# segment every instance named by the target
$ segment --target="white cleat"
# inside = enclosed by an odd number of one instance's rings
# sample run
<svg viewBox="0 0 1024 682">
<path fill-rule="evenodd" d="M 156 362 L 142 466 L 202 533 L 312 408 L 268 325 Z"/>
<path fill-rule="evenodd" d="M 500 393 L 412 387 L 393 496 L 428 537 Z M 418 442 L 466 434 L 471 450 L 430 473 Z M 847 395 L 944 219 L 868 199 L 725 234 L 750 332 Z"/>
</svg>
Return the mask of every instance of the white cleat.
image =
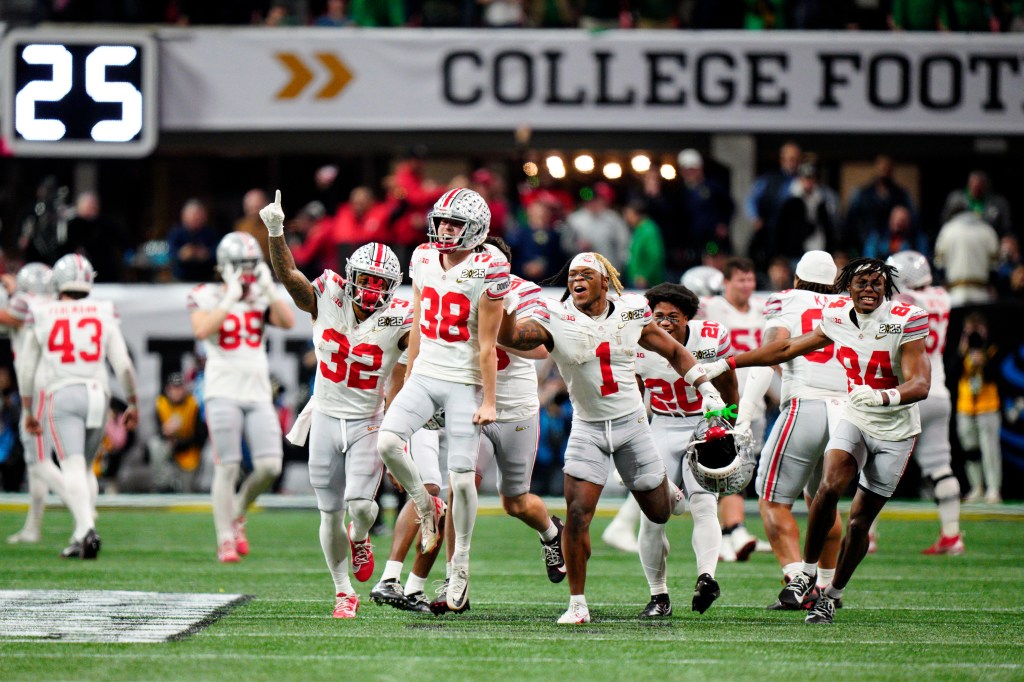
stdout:
<svg viewBox="0 0 1024 682">
<path fill-rule="evenodd" d="M 572 602 L 569 606 L 568 610 L 558 619 L 557 624 L 570 624 L 574 625 L 590 623 L 591 621 L 588 605 Z"/>
<path fill-rule="evenodd" d="M 431 513 L 425 517 L 420 515 L 418 522 L 421 527 L 421 549 L 424 554 L 432 552 L 440 541 L 439 526 L 440 520 L 444 515 L 446 511 L 446 503 L 438 497 L 432 497 L 432 506 Z"/>
<path fill-rule="evenodd" d="M 725 563 L 733 563 L 737 561 L 737 556 L 735 550 L 733 549 L 731 536 L 723 536 L 722 542 L 720 546 L 719 561 Z"/>
<path fill-rule="evenodd" d="M 34 544 L 40 541 L 40 533 L 33 533 L 24 529 L 7 537 L 7 544 Z"/>
<path fill-rule="evenodd" d="M 468 604 L 468 586 L 469 574 L 468 565 L 459 565 L 453 564 L 452 571 L 448 584 L 446 595 L 446 601 L 449 611 L 458 612 L 467 608 Z"/>
<path fill-rule="evenodd" d="M 755 552 L 760 553 L 769 553 L 773 552 L 772 545 L 768 542 L 759 538 L 756 538 Z"/>
<path fill-rule="evenodd" d="M 614 548 L 627 553 L 639 553 L 639 547 L 636 533 L 631 529 L 620 524 L 613 522 L 603 531 L 601 538 L 604 543 Z"/>
<path fill-rule="evenodd" d="M 742 525 L 733 530 L 729 537 L 737 561 L 743 562 L 748 560 L 751 554 L 756 550 L 757 540 Z"/>
</svg>

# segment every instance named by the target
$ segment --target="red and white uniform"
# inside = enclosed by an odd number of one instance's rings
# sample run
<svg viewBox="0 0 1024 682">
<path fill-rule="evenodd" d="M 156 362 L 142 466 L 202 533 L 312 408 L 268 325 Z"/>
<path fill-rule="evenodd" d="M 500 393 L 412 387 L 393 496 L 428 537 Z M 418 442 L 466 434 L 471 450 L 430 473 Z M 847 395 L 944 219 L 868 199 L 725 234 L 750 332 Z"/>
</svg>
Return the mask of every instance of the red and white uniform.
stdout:
<svg viewBox="0 0 1024 682">
<path fill-rule="evenodd" d="M 641 377 L 650 396 L 651 410 L 657 415 L 674 416 L 703 416 L 703 396 L 679 374 L 664 357 L 638 347 L 635 372 Z M 724 325 L 708 320 L 690 320 L 687 325 L 688 335 L 685 346 L 698 362 L 708 362 L 731 355 L 730 331 Z M 684 449 L 687 442 L 682 442 L 679 448 Z"/>
<path fill-rule="evenodd" d="M 362 419 L 378 416 L 382 406 L 384 385 L 401 352 L 398 343 L 412 328 L 412 304 L 402 299 L 393 298 L 389 306 L 375 312 L 361 322 L 357 321 L 352 304 L 343 295 L 344 282 L 336 272 L 327 270 L 312 283 L 317 299 L 317 317 L 313 324 L 313 339 L 317 362 L 314 390 L 315 409 L 327 415 L 342 419 Z"/>
<path fill-rule="evenodd" d="M 730 342 L 734 353 L 742 353 L 758 348 L 761 344 L 765 321 L 763 314 L 765 299 L 756 295 L 751 296 L 748 302 L 748 308 L 745 312 L 737 309 L 722 294 L 703 300 L 697 317 L 718 322 L 730 330 Z M 739 391 L 742 394 L 749 370 L 745 367 L 736 371 Z"/>
<path fill-rule="evenodd" d="M 497 300 L 505 296 L 510 286 L 510 265 L 497 249 L 488 245 L 474 252 L 460 264 L 446 271 L 441 264 L 442 254 L 428 243 L 418 247 L 413 253 L 410 271 L 414 286 L 420 290 L 420 347 L 411 373 L 458 383 L 481 385 L 477 325 L 479 302 L 482 296 Z"/>
<path fill-rule="evenodd" d="M 253 298 L 251 288 L 246 295 L 232 306 L 220 329 L 201 342 L 207 358 L 204 374 L 204 400 L 219 397 L 244 402 L 272 402 L 272 396 L 264 332 L 266 316 L 270 301 L 264 298 Z M 187 307 L 190 313 L 197 310 L 214 310 L 223 299 L 225 288 L 224 284 L 200 284 L 188 294 Z"/>
<path fill-rule="evenodd" d="M 16 362 L 23 346 L 30 333 L 24 325 L 31 306 L 54 300 L 52 295 L 31 294 L 26 292 L 16 292 L 10 301 L 8 311 L 11 316 L 23 323 L 21 327 L 9 329 L 11 343 L 12 355 Z M 24 428 L 24 420 L 19 420 L 19 433 L 23 447 L 24 456 L 27 463 L 41 461 L 48 455 L 43 450 L 43 441 L 41 436 L 35 436 L 26 432 Z M 36 415 L 37 420 L 42 421 L 43 398 L 38 387 L 45 385 L 44 364 L 38 363 L 34 380 L 38 400 L 35 405 Z M 24 386 L 19 378 L 19 389 L 24 391 Z"/>
<path fill-rule="evenodd" d="M 600 422 L 615 419 L 635 412 L 643 402 L 635 379 L 637 346 L 644 327 L 652 321 L 652 312 L 645 297 L 634 294 L 626 294 L 616 298 L 610 298 L 608 308 L 600 318 L 594 319 L 575 308 L 570 298 L 563 302 L 544 298 L 545 305 L 534 310 L 532 317 L 551 333 L 554 343 L 551 353 L 567 386 L 575 417 L 590 422 Z"/>
<path fill-rule="evenodd" d="M 537 370 L 534 362 L 498 348 L 497 354 L 496 408 L 498 422 L 514 422 L 535 417 L 539 410 Z M 541 305 L 542 289 L 536 284 L 514 275 L 510 277 L 509 299 L 515 306 L 520 319 L 530 316 L 532 310 Z"/>
<path fill-rule="evenodd" d="M 928 398 L 936 396 L 949 397 L 943 361 L 943 357 L 947 336 L 951 306 L 949 293 L 942 287 L 928 286 L 921 289 L 902 292 L 896 296 L 896 300 L 906 305 L 913 305 L 925 310 L 929 318 L 929 332 L 925 342 L 927 352 L 931 365 L 931 385 Z"/>
<path fill-rule="evenodd" d="M 891 389 L 904 382 L 901 365 L 901 348 L 904 344 L 927 337 L 929 330 L 928 314 L 921 308 L 896 301 L 885 301 L 871 315 L 859 315 L 854 312 L 852 300 L 841 297 L 824 309 L 821 325 L 821 331 L 835 342 L 836 357 L 846 370 L 848 391 L 863 383 L 875 389 Z M 916 403 L 893 406 L 859 407 L 848 404 L 845 418 L 863 432 L 881 440 L 900 441 L 916 436 L 921 431 L 919 410 Z"/>
<path fill-rule="evenodd" d="M 813 399 L 847 398 L 846 370 L 836 357 L 836 349 L 834 344 L 782 364 L 782 403 L 795 399 Z M 839 299 L 836 295 L 822 294 L 800 289 L 792 289 L 774 293 L 769 297 L 764 309 L 765 329 L 780 328 L 785 329 L 791 338 L 813 331 L 820 323 L 825 308 Z"/>
</svg>

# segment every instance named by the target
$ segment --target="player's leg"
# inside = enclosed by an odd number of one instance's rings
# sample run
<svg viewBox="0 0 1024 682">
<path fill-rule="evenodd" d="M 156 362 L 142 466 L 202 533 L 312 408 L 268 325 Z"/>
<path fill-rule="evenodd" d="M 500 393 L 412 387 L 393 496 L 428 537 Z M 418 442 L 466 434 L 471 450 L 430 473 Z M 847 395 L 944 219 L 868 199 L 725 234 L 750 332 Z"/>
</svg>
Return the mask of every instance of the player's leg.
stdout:
<svg viewBox="0 0 1024 682">
<path fill-rule="evenodd" d="M 100 542 L 94 528 L 93 507 L 90 500 L 88 473 L 91 457 L 87 458 L 86 419 L 89 412 L 89 396 L 85 385 L 72 385 L 55 391 L 47 400 L 44 447 L 45 451 L 54 450 L 60 460 L 64 486 L 69 510 L 73 517 L 75 526 L 71 543 L 61 554 L 69 558 L 95 558 L 100 548 Z"/>
<path fill-rule="evenodd" d="M 937 541 L 922 552 L 929 555 L 938 554 L 961 554 L 965 550 L 960 531 L 960 485 L 951 467 L 952 456 L 948 433 L 951 414 L 951 403 L 948 395 L 936 395 L 919 403 L 922 430 L 913 452 L 913 458 L 920 468 L 923 477 L 931 482 L 940 521 L 940 535 Z"/>
<path fill-rule="evenodd" d="M 242 457 L 241 447 L 243 424 L 243 411 L 237 402 L 226 398 L 211 398 L 205 402 L 205 414 L 214 460 L 214 470 L 211 485 L 211 496 L 219 559 L 223 563 L 234 563 L 240 561 L 236 545 L 234 522 L 235 488 L 239 474 Z"/>
<path fill-rule="evenodd" d="M 383 465 L 378 455 L 376 439 L 379 422 L 375 420 L 346 421 L 345 439 L 348 445 L 345 462 L 346 473 L 345 502 L 351 520 L 347 528 L 352 556 L 352 570 L 357 580 L 364 582 L 371 578 L 374 568 L 374 558 L 369 537 L 369 532 L 377 517 L 379 510 L 375 498 L 383 476 Z"/>
<path fill-rule="evenodd" d="M 384 417 L 378 437 L 378 451 L 386 467 L 415 503 L 419 518 L 423 520 L 420 527 L 424 549 L 429 552 L 439 542 L 438 527 L 440 515 L 435 504 L 435 498 L 427 493 L 417 467 L 405 446 L 414 432 L 421 428 L 443 402 L 447 394 L 448 383 L 414 374 L 405 383 Z"/>
<path fill-rule="evenodd" d="M 957 438 L 966 455 L 965 468 L 969 486 L 969 490 L 963 501 L 969 503 L 980 501 L 985 496 L 983 470 L 980 452 L 980 436 L 975 415 L 957 413 L 956 422 Z"/>
<path fill-rule="evenodd" d="M 446 598 L 449 610 L 462 611 L 468 604 L 470 546 L 477 513 L 478 499 L 476 467 L 480 436 L 480 427 L 472 421 L 482 398 L 482 389 L 477 385 L 453 384 L 445 402 L 445 436 L 447 440 L 449 477 L 452 502 L 450 520 L 455 536 L 451 575 Z"/>
<path fill-rule="evenodd" d="M 613 421 L 610 431 L 613 442 L 609 445 L 615 466 L 625 485 L 636 499 L 641 509 L 648 519 L 657 523 L 665 523 L 674 514 L 682 514 L 685 510 L 685 494 L 675 483 L 669 480 L 665 464 L 656 446 L 644 411 L 640 410 L 632 415 Z"/>
<path fill-rule="evenodd" d="M 243 482 L 234 500 L 233 521 L 237 551 L 243 555 L 248 553 L 249 545 L 245 531 L 246 512 L 258 496 L 270 488 L 281 474 L 283 455 L 283 447 L 280 424 L 277 414 L 272 403 L 251 403 L 243 405 L 245 439 L 248 444 L 252 457 L 253 469 Z"/>
<path fill-rule="evenodd" d="M 985 503 L 996 504 L 1001 503 L 1002 469 L 1002 455 L 1000 443 L 1000 432 L 1001 418 L 1000 413 L 996 411 L 977 415 L 976 420 L 979 437 L 979 443 L 986 490 Z"/>
<path fill-rule="evenodd" d="M 355 618 L 359 605 L 358 597 L 349 577 L 349 564 L 350 546 L 344 526 L 345 505 L 343 494 L 346 484 L 346 449 L 342 429 L 343 421 L 314 410 L 309 435 L 309 460 L 308 465 L 310 481 L 315 493 L 320 514 L 319 538 L 324 557 L 335 588 L 335 604 L 332 614 L 335 618 Z"/>
<path fill-rule="evenodd" d="M 16 533 L 6 538 L 9 544 L 38 542 L 40 538 L 42 519 L 45 511 L 46 497 L 51 491 L 58 495 L 64 503 L 64 486 L 60 469 L 53 462 L 48 452 L 44 451 L 43 436 L 34 436 L 25 432 L 21 421 L 19 425 L 19 433 L 23 449 L 28 484 L 29 508 L 23 527 Z M 45 401 L 40 399 L 37 409 L 37 420 L 43 423 L 42 415 Z"/>
<path fill-rule="evenodd" d="M 791 463 L 790 448 L 801 432 L 797 427 L 801 408 L 808 409 L 809 401 L 790 400 L 782 405 L 780 415 L 774 424 L 760 456 L 755 486 L 759 499 L 759 509 L 767 537 L 787 579 L 802 567 L 799 543 L 799 528 L 792 513 L 793 493 L 791 489 L 798 471 L 788 467 Z M 817 431 L 822 432 L 818 423 Z"/>
</svg>

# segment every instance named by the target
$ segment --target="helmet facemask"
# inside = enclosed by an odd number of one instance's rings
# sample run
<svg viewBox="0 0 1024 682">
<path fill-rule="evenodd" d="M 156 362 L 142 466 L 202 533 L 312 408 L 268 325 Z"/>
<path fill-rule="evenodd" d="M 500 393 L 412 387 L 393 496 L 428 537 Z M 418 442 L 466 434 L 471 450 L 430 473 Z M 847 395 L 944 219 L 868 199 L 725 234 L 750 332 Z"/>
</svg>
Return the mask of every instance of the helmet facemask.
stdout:
<svg viewBox="0 0 1024 682">
<path fill-rule="evenodd" d="M 375 273 L 357 269 L 349 266 L 345 283 L 345 293 L 349 300 L 364 312 L 370 314 L 388 306 L 398 285 L 398 281 L 385 276 L 381 273 Z"/>
<path fill-rule="evenodd" d="M 481 195 L 472 190 L 460 188 L 448 191 L 439 199 L 427 216 L 429 240 L 440 253 L 471 250 L 483 243 L 487 236 L 491 215 L 486 202 Z M 446 221 L 454 226 L 461 224 L 462 228 L 457 235 L 441 235 L 441 221 Z"/>
<path fill-rule="evenodd" d="M 735 431 L 731 424 L 720 417 L 714 417 L 706 421 L 702 420 L 694 431 L 686 450 L 687 463 L 698 483 L 707 491 L 720 494 L 731 494 L 739 492 L 746 486 L 753 474 L 754 464 L 748 439 Z"/>
</svg>

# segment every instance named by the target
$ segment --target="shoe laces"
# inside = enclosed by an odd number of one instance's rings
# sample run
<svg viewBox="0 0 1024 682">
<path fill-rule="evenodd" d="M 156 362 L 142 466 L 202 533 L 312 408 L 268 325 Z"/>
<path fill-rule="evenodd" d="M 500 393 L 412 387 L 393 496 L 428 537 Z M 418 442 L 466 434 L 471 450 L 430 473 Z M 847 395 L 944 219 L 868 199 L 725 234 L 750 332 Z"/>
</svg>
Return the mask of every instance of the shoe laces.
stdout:
<svg viewBox="0 0 1024 682">
<path fill-rule="evenodd" d="M 352 562 L 354 566 L 361 566 L 369 563 L 372 553 L 372 545 L 368 539 L 361 542 L 353 542 L 353 555 Z"/>
<path fill-rule="evenodd" d="M 834 617 L 835 609 L 835 600 L 822 593 L 814 605 L 812 610 L 817 613 L 826 615 L 831 618 Z"/>
<path fill-rule="evenodd" d="M 555 567 L 560 566 L 563 562 L 559 543 L 556 541 L 550 544 L 544 543 L 542 544 L 545 563 L 548 567 Z"/>
<path fill-rule="evenodd" d="M 801 597 L 806 594 L 812 585 L 812 578 L 801 571 L 791 578 L 785 589 Z"/>
<path fill-rule="evenodd" d="M 449 581 L 446 577 L 446 579 L 433 581 L 432 586 L 436 597 L 440 599 L 446 596 Z"/>
</svg>

